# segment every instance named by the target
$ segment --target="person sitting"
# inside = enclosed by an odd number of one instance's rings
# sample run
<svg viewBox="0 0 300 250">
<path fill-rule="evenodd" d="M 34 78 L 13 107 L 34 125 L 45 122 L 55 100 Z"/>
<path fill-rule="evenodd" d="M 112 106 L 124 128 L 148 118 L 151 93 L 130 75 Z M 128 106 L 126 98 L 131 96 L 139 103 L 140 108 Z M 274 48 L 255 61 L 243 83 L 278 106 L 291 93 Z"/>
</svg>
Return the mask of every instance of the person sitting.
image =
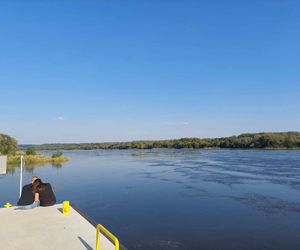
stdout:
<svg viewBox="0 0 300 250">
<path fill-rule="evenodd" d="M 45 207 L 54 205 L 56 202 L 56 198 L 53 191 L 50 183 L 43 183 L 41 179 L 38 178 L 33 181 L 32 186 L 31 193 L 34 198 L 32 203 L 28 205 L 23 206 L 19 206 L 16 210 L 23 210 L 37 208 L 35 207 L 41 206 Z"/>
<path fill-rule="evenodd" d="M 32 204 L 34 201 L 34 194 L 32 193 L 33 183 L 38 178 L 37 176 L 33 176 L 31 180 L 31 183 L 23 186 L 21 194 L 21 196 L 18 201 L 17 204 L 19 206 L 23 206 Z"/>
<path fill-rule="evenodd" d="M 56 198 L 54 194 L 53 190 L 50 183 L 44 183 L 40 180 L 42 179 L 36 179 L 33 184 L 33 188 L 32 191 L 34 194 L 34 201 L 38 201 L 41 203 L 38 205 L 45 207 L 54 205 L 56 202 Z"/>
</svg>

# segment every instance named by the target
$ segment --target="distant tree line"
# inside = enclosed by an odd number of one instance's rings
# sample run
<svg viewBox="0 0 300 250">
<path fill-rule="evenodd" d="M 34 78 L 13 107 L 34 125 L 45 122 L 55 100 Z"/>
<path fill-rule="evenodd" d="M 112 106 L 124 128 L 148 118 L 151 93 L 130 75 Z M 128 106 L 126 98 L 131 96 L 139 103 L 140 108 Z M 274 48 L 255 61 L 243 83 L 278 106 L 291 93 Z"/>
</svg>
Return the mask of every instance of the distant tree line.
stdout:
<svg viewBox="0 0 300 250">
<path fill-rule="evenodd" d="M 4 134 L 0 134 L 0 155 L 2 154 L 6 155 L 7 154 L 12 154 L 16 152 L 18 144 L 17 143 L 16 139 L 14 139 L 14 138 Z"/>
<path fill-rule="evenodd" d="M 217 138 L 186 138 L 167 140 L 143 140 L 127 142 L 118 142 L 96 143 L 82 143 L 60 144 L 27 145 L 19 146 L 23 149 L 33 147 L 37 150 L 70 150 L 81 149 L 85 150 L 98 149 L 141 149 L 164 148 L 174 148 L 178 149 L 185 148 L 191 148 L 195 149 L 204 148 L 218 148 L 241 149 L 300 149 L 300 132 L 277 132 L 275 133 L 247 133 L 236 136 Z"/>
</svg>

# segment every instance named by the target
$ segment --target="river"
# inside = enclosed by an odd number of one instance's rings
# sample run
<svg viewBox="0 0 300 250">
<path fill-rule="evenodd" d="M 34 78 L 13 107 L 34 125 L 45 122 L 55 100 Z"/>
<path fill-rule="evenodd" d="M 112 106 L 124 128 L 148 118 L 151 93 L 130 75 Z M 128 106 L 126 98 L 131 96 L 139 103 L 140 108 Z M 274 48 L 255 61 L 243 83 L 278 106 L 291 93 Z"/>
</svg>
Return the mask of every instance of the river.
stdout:
<svg viewBox="0 0 300 250">
<path fill-rule="evenodd" d="M 24 182 L 29 182 L 32 175 L 38 175 L 43 181 L 52 183 L 58 202 L 69 200 L 89 214 L 95 221 L 104 225 L 112 231 L 129 250 L 141 249 L 158 250 L 198 250 L 202 249 L 217 250 L 287 250 L 300 250 L 300 150 L 223 150 L 153 149 L 151 150 L 93 150 L 89 151 L 77 150 L 63 152 L 72 159 L 66 164 L 53 166 L 51 164 L 25 169 L 24 174 Z M 6 175 L 0 176 L 0 204 L 8 202 L 17 203 L 20 168 L 10 170 Z M 43 153 L 50 154 L 53 152 L 45 151 Z"/>
</svg>

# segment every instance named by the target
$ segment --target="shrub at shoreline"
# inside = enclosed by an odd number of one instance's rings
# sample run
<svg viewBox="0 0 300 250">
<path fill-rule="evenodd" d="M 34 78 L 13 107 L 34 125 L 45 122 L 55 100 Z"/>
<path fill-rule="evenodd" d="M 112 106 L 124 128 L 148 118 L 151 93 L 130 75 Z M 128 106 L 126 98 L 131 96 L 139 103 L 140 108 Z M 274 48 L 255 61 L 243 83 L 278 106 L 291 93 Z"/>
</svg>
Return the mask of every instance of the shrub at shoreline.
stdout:
<svg viewBox="0 0 300 250">
<path fill-rule="evenodd" d="M 62 155 L 57 157 L 49 156 L 39 154 L 35 154 L 33 155 L 24 155 L 24 159 L 26 164 L 39 164 L 44 163 L 44 164 L 48 163 L 57 164 L 69 161 L 69 158 Z M 20 159 L 21 153 L 14 155 L 8 155 L 8 164 L 18 164 L 20 163 Z"/>
</svg>

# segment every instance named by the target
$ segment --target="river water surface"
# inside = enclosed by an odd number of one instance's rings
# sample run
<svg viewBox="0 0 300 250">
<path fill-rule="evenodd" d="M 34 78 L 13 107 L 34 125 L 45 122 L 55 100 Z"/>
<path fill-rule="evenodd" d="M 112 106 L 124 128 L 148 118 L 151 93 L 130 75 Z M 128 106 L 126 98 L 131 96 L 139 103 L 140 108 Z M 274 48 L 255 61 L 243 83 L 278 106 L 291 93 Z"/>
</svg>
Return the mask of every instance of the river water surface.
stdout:
<svg viewBox="0 0 300 250">
<path fill-rule="evenodd" d="M 53 186 L 58 202 L 69 200 L 87 212 L 95 221 L 104 225 L 112 231 L 128 249 L 185 250 L 207 249 L 212 250 L 265 250 L 269 249 L 280 250 L 300 250 L 300 151 L 236 150 L 195 150 L 156 149 L 152 150 L 116 150 L 64 151 L 65 156 L 71 157 L 71 161 L 61 166 L 46 165 L 24 170 L 24 181 L 29 182 L 32 175 L 37 175 Z M 20 168 L 10 169 L 6 175 L 0 176 L 0 204 L 8 202 L 17 203 Z"/>
</svg>

